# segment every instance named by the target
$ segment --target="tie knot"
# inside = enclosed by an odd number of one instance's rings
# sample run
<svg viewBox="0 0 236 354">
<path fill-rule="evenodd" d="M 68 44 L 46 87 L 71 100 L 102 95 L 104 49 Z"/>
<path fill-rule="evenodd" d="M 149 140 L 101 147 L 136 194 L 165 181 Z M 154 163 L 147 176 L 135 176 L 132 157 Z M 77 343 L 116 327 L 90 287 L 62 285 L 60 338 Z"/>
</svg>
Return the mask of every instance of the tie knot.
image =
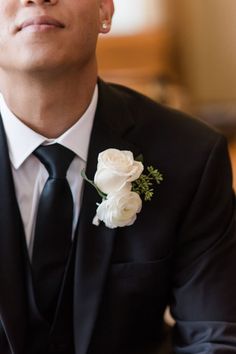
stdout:
<svg viewBox="0 0 236 354">
<path fill-rule="evenodd" d="M 47 145 L 43 146 L 43 145 L 39 146 L 34 152 L 34 154 L 41 162 L 45 167 L 49 173 L 49 177 L 54 178 L 65 178 L 70 164 L 72 161 L 75 155 L 72 151 L 61 145 L 56 143 L 57 144 Z"/>
</svg>

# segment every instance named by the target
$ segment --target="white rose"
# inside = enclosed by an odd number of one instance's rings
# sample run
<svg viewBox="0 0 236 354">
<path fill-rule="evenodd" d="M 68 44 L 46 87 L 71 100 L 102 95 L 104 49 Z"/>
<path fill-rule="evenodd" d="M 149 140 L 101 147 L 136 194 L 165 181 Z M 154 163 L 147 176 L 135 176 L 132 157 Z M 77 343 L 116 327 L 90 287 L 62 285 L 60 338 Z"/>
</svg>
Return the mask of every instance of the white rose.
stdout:
<svg viewBox="0 0 236 354">
<path fill-rule="evenodd" d="M 121 190 L 122 188 L 126 187 L 126 189 L 131 190 L 131 182 L 139 178 L 143 170 L 143 165 L 141 162 L 135 161 L 132 152 L 128 151 L 122 151 L 115 149 L 107 149 L 98 155 L 98 160 L 97 171 L 94 178 L 94 182 L 101 191 L 106 194 Z"/>
<path fill-rule="evenodd" d="M 132 225 L 135 221 L 137 216 L 136 214 L 140 212 L 142 205 L 142 201 L 140 197 L 137 193 L 129 191 L 121 190 L 121 191 L 114 193 L 109 194 L 107 198 L 98 206 L 97 211 L 97 218 L 105 223 L 106 227 L 112 228 L 128 226 Z"/>
</svg>

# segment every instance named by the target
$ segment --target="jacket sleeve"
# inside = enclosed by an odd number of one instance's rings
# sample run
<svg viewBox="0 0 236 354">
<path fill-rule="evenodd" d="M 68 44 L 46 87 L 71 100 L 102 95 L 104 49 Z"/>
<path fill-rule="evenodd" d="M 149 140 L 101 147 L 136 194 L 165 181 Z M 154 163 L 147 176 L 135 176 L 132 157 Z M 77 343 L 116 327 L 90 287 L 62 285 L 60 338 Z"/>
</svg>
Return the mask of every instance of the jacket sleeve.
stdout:
<svg viewBox="0 0 236 354">
<path fill-rule="evenodd" d="M 174 332 L 174 352 L 178 354 L 225 354 L 236 353 L 236 243 L 235 220 L 235 199 L 232 187 L 231 171 L 225 139 L 220 137 L 213 146 L 204 168 L 198 187 L 179 232 L 178 244 L 175 259 L 172 291 L 171 311 L 176 321 Z"/>
</svg>

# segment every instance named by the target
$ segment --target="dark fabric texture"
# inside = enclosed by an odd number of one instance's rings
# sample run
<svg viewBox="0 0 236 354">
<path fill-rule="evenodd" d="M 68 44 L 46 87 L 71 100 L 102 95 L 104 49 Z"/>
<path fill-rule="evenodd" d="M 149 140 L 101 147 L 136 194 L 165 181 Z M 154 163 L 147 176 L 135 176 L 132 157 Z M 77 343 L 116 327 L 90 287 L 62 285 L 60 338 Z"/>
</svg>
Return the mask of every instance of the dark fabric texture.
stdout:
<svg viewBox="0 0 236 354">
<path fill-rule="evenodd" d="M 134 157 L 143 154 L 145 167 L 152 165 L 162 172 L 164 180 L 156 190 L 152 201 L 144 203 L 141 211 L 133 226 L 109 230 L 102 222 L 98 227 L 91 224 L 101 198 L 89 184 L 85 184 L 78 228 L 75 252 L 73 307 L 73 338 L 76 354 L 162 354 L 163 324 L 162 318 L 165 307 L 169 304 L 176 323 L 174 334 L 172 352 L 179 354 L 227 354 L 236 353 L 236 275 L 235 198 L 231 187 L 232 179 L 226 141 L 221 135 L 194 119 L 181 113 L 157 104 L 132 90 L 116 85 L 107 85 L 99 80 L 99 100 L 91 136 L 86 173 L 92 179 L 96 170 L 98 153 L 108 148 L 114 148 L 133 151 Z M 28 340 L 27 311 L 28 306 L 22 247 L 21 242 L 22 230 L 14 190 L 4 132 L 0 129 L 0 314 L 1 326 L 8 344 L 9 354 L 25 354 L 25 344 Z M 0 342 L 0 352 L 5 354 L 6 339 Z"/>
<path fill-rule="evenodd" d="M 34 154 L 48 170 L 49 176 L 47 180 L 40 196 L 36 220 L 32 261 L 32 266 L 33 278 L 36 300 L 41 312 L 50 321 L 52 320 L 56 307 L 58 295 L 64 272 L 66 263 L 71 245 L 72 233 L 73 211 L 73 199 L 69 184 L 66 178 L 67 170 L 75 155 L 72 151 L 58 144 L 51 144 L 53 145 L 39 146 L 34 152 Z"/>
<path fill-rule="evenodd" d="M 74 240 L 70 250 L 70 253 L 66 264 L 65 271 L 60 287 L 59 295 L 57 299 L 56 310 L 53 317 L 52 322 L 48 322 L 47 319 L 42 316 L 37 306 L 34 294 L 34 289 L 32 279 L 31 268 L 27 254 L 27 249 L 25 255 L 27 281 L 26 282 L 27 286 L 28 308 L 28 319 L 27 340 L 25 344 L 24 354 L 74 354 L 73 325 L 73 289 L 74 267 L 74 254 L 76 241 Z"/>
</svg>

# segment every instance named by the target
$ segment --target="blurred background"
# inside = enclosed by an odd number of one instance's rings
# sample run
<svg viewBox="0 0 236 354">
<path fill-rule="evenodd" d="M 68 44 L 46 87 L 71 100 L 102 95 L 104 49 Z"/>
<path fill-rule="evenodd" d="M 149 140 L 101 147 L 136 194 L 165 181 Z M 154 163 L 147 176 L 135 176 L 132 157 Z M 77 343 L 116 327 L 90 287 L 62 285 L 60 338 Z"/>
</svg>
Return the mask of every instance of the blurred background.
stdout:
<svg viewBox="0 0 236 354">
<path fill-rule="evenodd" d="M 98 54 L 99 74 L 105 80 L 124 84 L 145 94 L 157 101 L 187 112 L 207 122 L 223 133 L 229 141 L 229 148 L 234 174 L 234 186 L 236 190 L 236 72 L 235 68 L 236 58 L 236 25 L 235 21 L 236 5 L 236 0 L 114 0 L 116 10 L 113 20 L 112 30 L 110 34 L 99 38 Z"/>
</svg>

